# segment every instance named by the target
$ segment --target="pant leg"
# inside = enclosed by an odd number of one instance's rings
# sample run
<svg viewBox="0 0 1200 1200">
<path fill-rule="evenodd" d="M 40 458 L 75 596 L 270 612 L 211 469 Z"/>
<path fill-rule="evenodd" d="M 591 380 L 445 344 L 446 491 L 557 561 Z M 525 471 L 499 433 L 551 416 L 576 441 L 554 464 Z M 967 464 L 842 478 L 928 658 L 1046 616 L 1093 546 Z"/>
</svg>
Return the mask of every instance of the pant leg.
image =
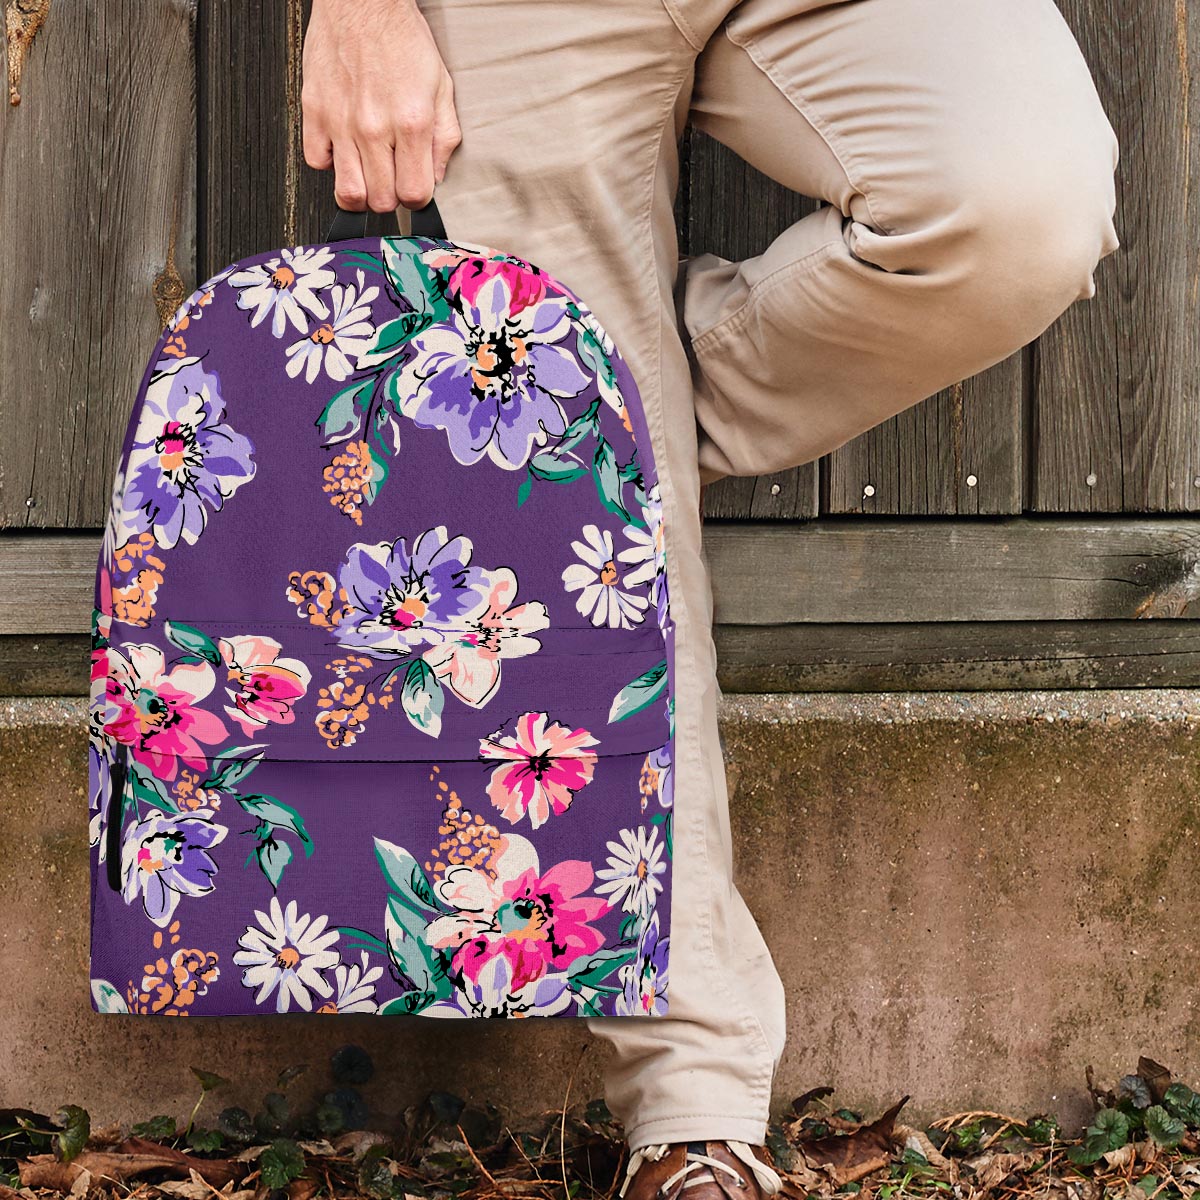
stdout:
<svg viewBox="0 0 1200 1200">
<path fill-rule="evenodd" d="M 710 581 L 701 543 L 696 431 L 689 363 L 680 337 L 673 289 L 678 265 L 673 206 L 677 182 L 676 144 L 686 110 L 696 49 L 694 34 L 658 0 L 422 0 L 421 5 L 452 76 L 463 137 L 436 195 L 450 237 L 516 253 L 550 272 L 579 294 L 613 337 L 638 383 L 658 466 L 675 643 L 674 849 L 667 1016 L 593 1019 L 589 1027 L 611 1045 L 606 1099 L 636 1148 L 652 1142 L 721 1137 L 761 1142 L 765 1133 L 771 1081 L 784 1037 L 783 990 L 762 937 L 734 884 L 725 774 L 719 739 Z"/>
<path fill-rule="evenodd" d="M 848 4 L 803 0 L 741 0 L 697 61 L 692 121 L 779 182 L 828 203 L 783 232 L 762 255 L 738 263 L 707 254 L 688 261 L 678 283 L 694 376 L 701 481 L 772 472 L 813 460 L 933 393 L 992 365 L 1037 336 L 1075 300 L 1095 294 L 1093 269 L 1119 243 L 1113 223 L 1118 145 L 1081 51 L 1053 0 L 862 0 Z"/>
</svg>

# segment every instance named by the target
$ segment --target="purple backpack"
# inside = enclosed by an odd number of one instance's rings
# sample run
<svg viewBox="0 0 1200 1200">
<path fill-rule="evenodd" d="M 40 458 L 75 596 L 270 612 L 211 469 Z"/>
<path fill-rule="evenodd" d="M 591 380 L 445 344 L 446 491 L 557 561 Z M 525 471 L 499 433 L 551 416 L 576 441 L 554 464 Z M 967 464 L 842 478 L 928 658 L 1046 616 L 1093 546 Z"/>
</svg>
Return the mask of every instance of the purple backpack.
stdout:
<svg viewBox="0 0 1200 1200">
<path fill-rule="evenodd" d="M 89 763 L 92 998 L 97 1011 L 175 1016 L 321 1011 L 464 1017 L 663 1015 L 667 1009 L 671 861 L 674 655 L 658 477 L 640 393 L 608 334 L 573 291 L 527 261 L 486 247 L 448 241 L 432 203 L 415 215 L 413 237 L 365 237 L 365 214 L 338 214 L 327 243 L 261 253 L 221 270 L 183 303 L 156 344 L 127 423 L 98 562 L 93 616 Z"/>
</svg>

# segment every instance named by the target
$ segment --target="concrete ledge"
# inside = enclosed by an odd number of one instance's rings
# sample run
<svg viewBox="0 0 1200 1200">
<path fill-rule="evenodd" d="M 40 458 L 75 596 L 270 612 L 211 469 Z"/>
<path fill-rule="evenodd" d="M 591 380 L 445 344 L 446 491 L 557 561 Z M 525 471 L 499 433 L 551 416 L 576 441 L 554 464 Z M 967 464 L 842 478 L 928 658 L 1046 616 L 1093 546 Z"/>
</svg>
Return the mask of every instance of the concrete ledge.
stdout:
<svg viewBox="0 0 1200 1200">
<path fill-rule="evenodd" d="M 1200 1074 L 1200 1020 L 1195 983 L 1200 962 L 1200 740 L 1200 693 L 1191 688 L 1129 691 L 740 695 L 723 697 L 722 715 L 740 879 L 788 985 L 792 1035 L 776 1088 L 780 1103 L 815 1084 L 833 1083 L 841 1101 L 876 1109 L 909 1092 L 911 1119 L 978 1105 L 1015 1111 L 1055 1110 L 1070 1121 L 1086 1115 L 1082 1067 L 1120 1075 L 1148 1052 L 1188 1078 Z M 285 1064 L 310 1061 L 319 1084 L 327 1051 L 349 1040 L 368 1046 L 381 1069 L 369 1095 L 382 1118 L 438 1086 L 518 1112 L 561 1103 L 567 1078 L 589 1045 L 571 1095 L 598 1095 L 605 1050 L 578 1023 L 549 1021 L 471 1026 L 347 1017 L 150 1022 L 93 1015 L 86 996 L 87 933 L 86 804 L 80 769 L 87 735 L 84 698 L 25 698 L 0 704 L 0 1105 L 81 1103 L 101 1122 L 187 1110 L 195 1098 L 189 1064 L 233 1074 L 240 1085 L 220 1102 L 254 1104 Z"/>
</svg>

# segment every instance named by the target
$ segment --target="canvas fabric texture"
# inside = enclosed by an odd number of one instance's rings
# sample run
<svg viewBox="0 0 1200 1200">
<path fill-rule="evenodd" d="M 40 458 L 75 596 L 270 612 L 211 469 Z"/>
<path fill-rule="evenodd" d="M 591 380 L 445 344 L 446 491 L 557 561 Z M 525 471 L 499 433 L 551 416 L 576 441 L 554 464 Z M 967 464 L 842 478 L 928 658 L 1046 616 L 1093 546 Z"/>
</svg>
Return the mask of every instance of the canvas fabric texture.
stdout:
<svg viewBox="0 0 1200 1200">
<path fill-rule="evenodd" d="M 375 1013 L 443 1018 L 662 1018 L 669 1007 L 674 635 L 666 583 L 667 546 L 652 447 L 636 386 L 618 350 L 582 298 L 532 263 L 490 247 L 435 238 L 365 238 L 264 252 L 223 269 L 186 300 L 158 341 L 130 410 L 96 568 L 89 756 L 92 1003 L 99 1012 L 178 1016 Z"/>
</svg>

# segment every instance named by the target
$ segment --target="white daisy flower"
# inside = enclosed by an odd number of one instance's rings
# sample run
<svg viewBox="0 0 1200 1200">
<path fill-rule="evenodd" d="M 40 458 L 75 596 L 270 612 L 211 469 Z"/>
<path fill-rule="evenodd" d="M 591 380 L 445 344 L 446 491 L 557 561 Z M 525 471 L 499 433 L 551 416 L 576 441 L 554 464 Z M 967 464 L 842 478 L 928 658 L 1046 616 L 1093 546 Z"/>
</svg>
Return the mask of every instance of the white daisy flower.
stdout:
<svg viewBox="0 0 1200 1200">
<path fill-rule="evenodd" d="M 293 1002 L 301 1009 L 311 1012 L 313 991 L 326 998 L 334 991 L 320 971 L 338 964 L 339 955 L 332 947 L 339 935 L 336 929 L 326 930 L 327 918 L 324 914 L 314 919 L 308 915 L 298 915 L 297 903 L 293 898 L 283 910 L 277 896 L 272 896 L 268 912 L 254 910 L 262 929 L 248 927 L 239 940 L 242 949 L 233 954 L 233 962 L 245 967 L 241 979 L 243 986 L 260 988 L 254 1002 L 261 1005 L 277 987 L 276 1012 L 287 1012 Z"/>
<path fill-rule="evenodd" d="M 325 246 L 311 249 L 300 247 L 282 250 L 279 256 L 233 274 L 229 279 L 230 285 L 238 289 L 238 306 L 244 310 L 254 310 L 250 325 L 256 328 L 270 312 L 272 316 L 272 332 L 275 337 L 282 337 L 289 321 L 300 334 L 307 334 L 308 324 L 307 314 L 322 320 L 329 316 L 328 306 L 317 292 L 335 282 L 335 272 L 327 265 L 335 254 L 332 248 Z"/>
<path fill-rule="evenodd" d="M 649 602 L 647 596 L 624 589 L 616 567 L 611 533 L 590 523 L 583 527 L 584 541 L 575 540 L 571 543 L 581 561 L 570 565 L 561 573 L 566 591 L 579 591 L 575 607 L 596 626 L 607 625 L 613 628 L 629 628 L 641 622 Z"/>
<path fill-rule="evenodd" d="M 594 887 L 598 894 L 610 894 L 609 904 L 620 904 L 624 911 L 646 918 L 654 906 L 657 894 L 662 891 L 662 882 L 656 877 L 666 871 L 667 865 L 662 858 L 664 846 L 657 841 L 658 830 L 656 826 L 641 826 L 634 830 L 619 830 L 620 843 L 610 840 L 606 846 L 611 853 L 607 859 L 609 866 L 596 871 L 596 878 L 606 881 Z"/>
<path fill-rule="evenodd" d="M 661 591 L 666 585 L 666 564 L 663 533 L 662 510 L 658 482 L 647 492 L 647 503 L 641 506 L 645 527 L 628 524 L 623 529 L 631 544 L 618 553 L 617 557 L 622 563 L 629 564 L 623 579 L 625 585 L 647 586 L 650 601 L 657 609 Z"/>
<path fill-rule="evenodd" d="M 287 374 L 294 378 L 304 369 L 306 382 L 312 384 L 323 366 L 327 375 L 335 381 L 343 381 L 351 375 L 356 360 L 369 346 L 375 330 L 371 317 L 371 304 L 379 294 L 378 286 L 364 287 L 364 272 L 357 271 L 357 285 L 337 284 L 331 290 L 332 313 L 327 320 L 317 326 L 305 337 L 288 348 Z"/>
<path fill-rule="evenodd" d="M 368 952 L 361 950 L 361 963 L 340 962 L 334 969 L 334 996 L 317 1010 L 322 1013 L 336 1013 L 341 1014 L 351 1012 L 378 1013 L 379 1006 L 375 999 L 375 986 L 383 972 L 382 966 L 370 967 Z"/>
</svg>

